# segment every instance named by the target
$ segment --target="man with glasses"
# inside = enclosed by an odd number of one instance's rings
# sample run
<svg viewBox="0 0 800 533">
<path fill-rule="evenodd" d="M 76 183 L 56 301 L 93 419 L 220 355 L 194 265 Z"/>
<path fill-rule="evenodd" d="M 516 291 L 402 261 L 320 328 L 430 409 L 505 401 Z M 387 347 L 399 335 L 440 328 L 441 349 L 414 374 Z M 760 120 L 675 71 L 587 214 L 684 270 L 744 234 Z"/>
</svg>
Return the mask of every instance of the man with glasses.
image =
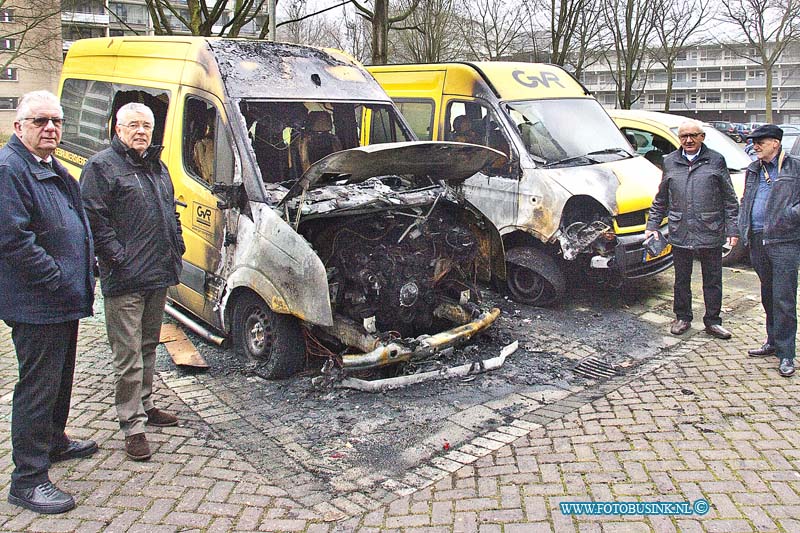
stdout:
<svg viewBox="0 0 800 533">
<path fill-rule="evenodd" d="M 121 429 L 125 437 L 125 452 L 132 460 L 145 461 L 152 455 L 145 433 L 145 425 L 164 427 L 177 425 L 178 418 L 153 406 L 152 390 L 156 349 L 159 339 L 167 288 L 177 284 L 182 264 L 181 256 L 185 250 L 179 219 L 174 207 L 174 189 L 167 169 L 160 159 L 162 147 L 151 145 L 154 125 L 154 115 L 146 105 L 131 102 L 118 109 L 115 134 L 110 146 L 88 160 L 81 175 L 81 190 L 94 236 L 99 265 L 108 338 L 112 349 L 115 374 L 115 404 Z"/>
<path fill-rule="evenodd" d="M 762 304 L 765 310 L 767 338 L 763 346 L 747 351 L 750 357 L 765 357 L 774 355 L 779 358 L 778 374 L 788 378 L 795 373 L 794 360 L 796 347 L 797 315 L 796 309 L 798 278 L 798 269 L 800 265 L 800 160 L 782 151 L 781 142 L 783 131 L 775 125 L 766 124 L 752 131 L 748 138 L 753 140 L 753 149 L 757 159 L 747 167 L 740 220 L 743 238 L 750 247 L 751 262 L 760 280 Z"/>
<path fill-rule="evenodd" d="M 52 462 L 90 456 L 98 450 L 96 442 L 70 440 L 64 432 L 69 413 L 77 344 L 79 318 L 91 316 L 94 293 L 93 261 L 94 254 L 89 224 L 84 211 L 79 187 L 64 167 L 51 156 L 61 140 L 63 113 L 57 97 L 46 91 L 35 91 L 24 95 L 18 104 L 13 136 L 0 151 L 0 199 L 0 318 L 10 325 L 18 363 L 19 377 L 13 394 L 11 429 L 13 469 L 8 502 L 36 512 L 50 514 L 65 512 L 75 507 L 74 498 L 51 483 L 48 472 Z"/>
<path fill-rule="evenodd" d="M 678 133 L 681 147 L 664 158 L 663 178 L 649 213 L 645 238 L 653 234 L 658 238 L 657 231 L 664 217 L 668 216 L 669 238 L 672 245 L 675 275 L 673 308 L 676 318 L 669 329 L 673 335 L 681 335 L 690 328 L 692 319 L 691 280 L 694 259 L 698 259 L 701 266 L 705 312 L 704 321 L 706 333 L 720 339 L 730 339 L 731 333 L 723 327 L 720 315 L 722 299 L 722 248 L 726 241 L 732 248 L 738 241 L 738 204 L 725 161 L 721 154 L 710 149 L 703 143 L 705 136 L 700 121 L 688 120 L 679 126 Z"/>
</svg>

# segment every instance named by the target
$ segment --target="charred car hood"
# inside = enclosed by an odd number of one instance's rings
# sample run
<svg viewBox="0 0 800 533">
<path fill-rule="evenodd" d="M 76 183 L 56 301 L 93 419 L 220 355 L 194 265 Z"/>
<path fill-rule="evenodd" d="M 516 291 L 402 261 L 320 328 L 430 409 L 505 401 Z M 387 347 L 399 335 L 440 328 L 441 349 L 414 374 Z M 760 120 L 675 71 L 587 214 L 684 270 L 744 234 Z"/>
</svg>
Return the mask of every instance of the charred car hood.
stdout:
<svg viewBox="0 0 800 533">
<path fill-rule="evenodd" d="M 487 147 L 462 143 L 427 141 L 410 142 L 377 144 L 340 151 L 329 155 L 311 165 L 292 187 L 282 202 L 299 195 L 301 191 L 333 184 L 342 185 L 358 183 L 373 177 L 393 175 L 412 176 L 422 182 L 428 179 L 443 180 L 451 184 L 459 184 L 498 159 L 507 157 L 502 153 Z"/>
</svg>

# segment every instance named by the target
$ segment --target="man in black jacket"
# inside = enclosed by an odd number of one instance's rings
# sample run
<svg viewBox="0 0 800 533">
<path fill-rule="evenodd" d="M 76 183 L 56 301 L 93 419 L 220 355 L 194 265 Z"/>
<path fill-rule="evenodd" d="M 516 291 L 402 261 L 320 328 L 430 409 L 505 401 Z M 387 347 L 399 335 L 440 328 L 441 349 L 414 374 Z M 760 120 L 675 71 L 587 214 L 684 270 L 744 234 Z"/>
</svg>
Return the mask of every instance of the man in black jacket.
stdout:
<svg viewBox="0 0 800 533">
<path fill-rule="evenodd" d="M 88 456 L 97 452 L 96 442 L 71 440 L 64 434 L 69 412 L 76 355 L 79 319 L 91 315 L 94 295 L 93 261 L 94 255 L 89 223 L 85 216 L 78 185 L 63 166 L 51 157 L 61 139 L 63 112 L 57 98 L 46 90 L 24 94 L 18 105 L 13 134 L 0 154 L 0 316 L 10 327 L 18 361 L 19 379 L 14 389 L 11 423 L 12 457 L 14 464 L 8 502 L 41 513 L 63 513 L 75 507 L 74 498 L 50 483 L 48 471 L 52 462 Z"/>
<path fill-rule="evenodd" d="M 153 406 L 152 389 L 156 348 L 158 344 L 167 288 L 177 284 L 182 264 L 181 256 L 185 250 L 179 221 L 174 208 L 174 190 L 167 168 L 160 160 L 161 146 L 151 146 L 154 123 L 153 112 L 144 104 L 130 103 L 119 108 L 112 146 L 98 153 L 85 164 L 81 178 L 82 194 L 94 236 L 99 263 L 108 337 L 112 348 L 115 371 L 115 402 L 120 425 L 125 437 L 125 452 L 132 460 L 149 460 L 151 452 L 145 433 L 145 424 L 161 427 L 178 425 L 176 417 Z"/>
<path fill-rule="evenodd" d="M 777 126 L 767 124 L 756 129 L 747 137 L 754 140 L 753 146 L 757 159 L 747 168 L 740 220 L 740 225 L 745 243 L 750 245 L 751 262 L 761 282 L 761 297 L 766 316 L 767 340 L 762 346 L 748 351 L 749 356 L 758 357 L 777 355 L 780 361 L 778 369 L 781 376 L 788 377 L 795 373 L 794 363 L 797 325 L 796 301 L 800 255 L 800 160 L 784 152 L 781 147 L 783 131 Z"/>
<path fill-rule="evenodd" d="M 729 246 L 735 246 L 738 241 L 738 204 L 724 157 L 702 144 L 705 136 L 699 121 L 689 120 L 680 125 L 678 132 L 681 147 L 664 158 L 663 178 L 650 210 L 645 237 L 655 234 L 664 217 L 668 215 L 670 239 L 674 261 L 675 276 L 673 309 L 676 315 L 670 330 L 673 335 L 680 335 L 689 329 L 693 318 L 691 300 L 691 280 L 693 261 L 696 257 L 701 263 L 705 309 L 704 323 L 706 333 L 720 339 L 730 339 L 731 333 L 721 326 L 722 280 L 722 247 L 726 240 Z"/>
</svg>

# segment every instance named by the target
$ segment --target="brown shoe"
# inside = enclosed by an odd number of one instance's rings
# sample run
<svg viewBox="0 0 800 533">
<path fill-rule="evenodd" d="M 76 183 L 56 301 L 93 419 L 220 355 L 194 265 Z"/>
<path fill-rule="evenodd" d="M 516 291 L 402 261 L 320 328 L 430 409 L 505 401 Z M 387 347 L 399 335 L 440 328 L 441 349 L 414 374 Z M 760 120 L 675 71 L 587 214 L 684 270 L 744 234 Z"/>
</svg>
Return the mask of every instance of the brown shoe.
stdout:
<svg viewBox="0 0 800 533">
<path fill-rule="evenodd" d="M 125 442 L 125 451 L 127 456 L 134 461 L 145 461 L 150 459 L 151 453 L 146 437 L 144 433 L 139 433 L 126 437 Z"/>
<path fill-rule="evenodd" d="M 171 414 L 153 407 L 153 408 L 147 411 L 146 412 L 148 419 L 146 423 L 149 425 L 157 427 L 170 427 L 178 425 L 178 418 Z"/>
<path fill-rule="evenodd" d="M 712 336 L 716 338 L 726 340 L 731 338 L 732 334 L 726 329 L 720 325 L 710 325 L 705 327 L 705 331 L 707 334 Z"/>
<path fill-rule="evenodd" d="M 679 319 L 675 319 L 672 323 L 670 330 L 671 334 L 676 335 L 681 335 L 687 331 L 690 327 L 690 322 Z"/>
</svg>

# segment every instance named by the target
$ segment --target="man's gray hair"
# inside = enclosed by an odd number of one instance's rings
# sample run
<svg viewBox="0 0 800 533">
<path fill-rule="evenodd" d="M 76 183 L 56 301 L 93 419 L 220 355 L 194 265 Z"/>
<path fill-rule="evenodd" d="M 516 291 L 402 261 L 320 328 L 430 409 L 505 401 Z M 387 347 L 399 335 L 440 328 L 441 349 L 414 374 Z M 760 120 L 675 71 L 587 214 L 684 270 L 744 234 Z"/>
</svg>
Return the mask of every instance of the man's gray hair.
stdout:
<svg viewBox="0 0 800 533">
<path fill-rule="evenodd" d="M 695 119 L 686 119 L 679 125 L 679 129 L 687 127 L 692 126 L 698 129 L 705 134 L 704 124 L 700 121 Z"/>
<path fill-rule="evenodd" d="M 132 102 L 122 106 L 117 112 L 116 116 L 118 124 L 124 123 L 124 118 L 130 114 L 141 113 L 149 116 L 152 123 L 154 123 L 154 115 L 151 109 L 147 106 L 140 103 Z"/>
<path fill-rule="evenodd" d="M 18 104 L 16 112 L 16 121 L 20 121 L 31 116 L 31 108 L 42 104 L 50 106 L 56 106 L 59 110 L 59 116 L 63 117 L 63 109 L 57 97 L 49 91 L 43 90 L 39 90 L 26 93 L 21 98 Z"/>
</svg>

